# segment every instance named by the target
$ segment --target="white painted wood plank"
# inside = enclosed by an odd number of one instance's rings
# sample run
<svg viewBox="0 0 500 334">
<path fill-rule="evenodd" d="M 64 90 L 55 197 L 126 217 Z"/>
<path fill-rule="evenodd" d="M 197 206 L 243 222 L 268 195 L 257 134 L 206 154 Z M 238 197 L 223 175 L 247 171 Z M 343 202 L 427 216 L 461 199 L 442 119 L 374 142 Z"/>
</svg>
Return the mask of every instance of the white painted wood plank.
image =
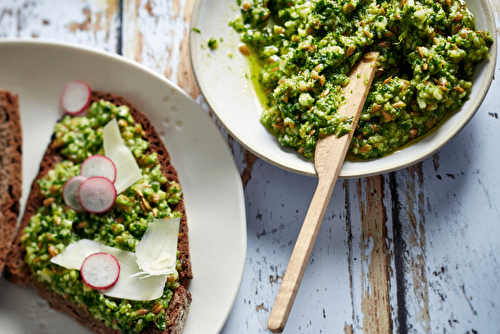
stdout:
<svg viewBox="0 0 500 334">
<path fill-rule="evenodd" d="M 37 38 L 86 45 L 113 52 L 117 52 L 119 34 L 118 30 L 120 22 L 118 7 L 118 0 L 88 0 L 84 1 L 76 0 L 43 0 L 31 1 L 5 0 L 0 3 L 0 37 Z"/>
<path fill-rule="evenodd" d="M 431 327 L 433 331 L 457 332 L 500 333 L 499 303 L 500 299 L 500 283 L 498 279 L 500 272 L 500 160 L 498 144 L 500 140 L 500 122 L 497 96 L 500 91 L 500 82 L 497 75 L 484 102 L 467 126 L 431 160 L 426 161 L 424 165 L 426 171 L 424 180 L 427 205 L 426 219 L 427 263 L 430 304 Z M 500 72 L 500 62 L 497 60 L 497 74 Z"/>
<path fill-rule="evenodd" d="M 163 75 L 176 84 L 194 98 L 198 97 L 199 93 L 190 66 L 188 45 L 189 25 L 189 19 L 194 0 L 160 0 L 156 1 L 142 0 L 123 0 L 123 55 L 128 58 L 134 59 L 154 71 Z"/>
<path fill-rule="evenodd" d="M 246 188 L 248 232 L 248 241 L 247 270 L 232 314 L 222 333 L 256 333 L 267 332 L 267 320 L 298 234 L 317 183 L 315 178 L 287 173 L 258 159 L 254 167 L 252 178 Z M 336 187 L 307 269 L 286 327 L 287 332 L 321 333 L 342 332 L 346 324 L 352 320 L 349 282 L 347 235 L 345 221 L 345 196 L 342 181 Z"/>
</svg>

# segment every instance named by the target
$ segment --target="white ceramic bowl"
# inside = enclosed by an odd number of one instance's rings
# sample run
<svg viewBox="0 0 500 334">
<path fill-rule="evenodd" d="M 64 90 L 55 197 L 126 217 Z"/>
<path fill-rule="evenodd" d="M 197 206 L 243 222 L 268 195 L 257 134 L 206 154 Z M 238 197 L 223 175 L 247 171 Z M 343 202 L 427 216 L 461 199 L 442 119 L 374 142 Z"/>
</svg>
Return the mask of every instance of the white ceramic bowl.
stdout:
<svg viewBox="0 0 500 334">
<path fill-rule="evenodd" d="M 190 39 L 190 48 L 192 65 L 197 82 L 204 96 L 217 118 L 232 136 L 247 149 L 262 159 L 287 170 L 306 175 L 316 175 L 313 163 L 303 158 L 291 150 L 279 146 L 278 140 L 262 126 L 259 119 L 262 110 L 251 82 L 248 61 L 238 50 L 239 36 L 227 23 L 238 14 L 236 0 L 221 1 L 215 0 L 197 0 L 192 13 Z M 466 0 L 469 10 L 475 15 L 476 28 L 491 31 L 495 43 L 490 50 L 490 59 L 479 65 L 473 79 L 474 84 L 468 101 L 438 129 L 418 142 L 391 155 L 382 158 L 366 161 L 346 161 L 341 169 L 340 177 L 349 178 L 369 176 L 396 170 L 417 163 L 437 151 L 464 127 L 479 107 L 487 92 L 493 77 L 496 58 L 496 30 L 492 7 L 489 0 Z M 208 40 L 212 37 L 222 41 L 216 50 L 206 48 Z"/>
</svg>

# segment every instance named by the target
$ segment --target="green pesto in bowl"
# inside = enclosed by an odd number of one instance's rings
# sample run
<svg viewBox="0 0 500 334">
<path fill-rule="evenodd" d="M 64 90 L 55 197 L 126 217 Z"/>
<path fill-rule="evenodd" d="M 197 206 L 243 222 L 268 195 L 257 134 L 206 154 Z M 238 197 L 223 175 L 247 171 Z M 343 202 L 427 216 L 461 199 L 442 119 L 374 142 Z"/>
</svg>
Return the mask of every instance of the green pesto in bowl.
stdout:
<svg viewBox="0 0 500 334">
<path fill-rule="evenodd" d="M 408 0 L 399 1 L 367 0 L 363 1 L 291 0 L 253 0 L 239 3 L 241 15 L 229 23 L 239 34 L 243 44 L 239 50 L 248 55 L 254 69 L 254 80 L 260 92 L 263 109 L 260 122 L 278 138 L 280 144 L 293 149 L 308 159 L 313 159 L 317 140 L 323 136 L 344 133 L 351 120 L 340 118 L 336 111 L 344 101 L 342 88 L 347 85 L 349 72 L 365 52 L 372 50 L 380 52 L 377 73 L 369 93 L 349 150 L 350 155 L 358 159 L 377 158 L 391 153 L 428 133 L 444 119 L 459 109 L 467 99 L 472 85 L 471 78 L 477 64 L 488 58 L 490 45 L 494 42 L 489 31 L 475 30 L 474 18 L 461 0 L 420 1 Z"/>
</svg>

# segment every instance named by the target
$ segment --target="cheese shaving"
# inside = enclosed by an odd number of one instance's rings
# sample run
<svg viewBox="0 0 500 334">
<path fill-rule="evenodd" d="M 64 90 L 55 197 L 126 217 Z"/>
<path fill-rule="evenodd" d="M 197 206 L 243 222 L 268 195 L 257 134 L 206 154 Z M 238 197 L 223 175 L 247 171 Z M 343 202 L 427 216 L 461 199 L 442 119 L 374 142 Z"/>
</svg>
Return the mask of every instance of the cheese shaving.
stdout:
<svg viewBox="0 0 500 334">
<path fill-rule="evenodd" d="M 112 288 L 105 290 L 98 291 L 107 296 L 116 298 L 143 301 L 153 300 L 159 298 L 163 295 L 165 284 L 168 276 L 164 275 L 147 276 L 143 276 L 144 272 L 139 267 L 136 262 L 136 257 L 135 253 L 121 250 L 117 248 L 107 246 L 88 239 L 83 239 L 67 246 L 64 251 L 51 259 L 51 262 L 62 266 L 68 269 L 74 269 L 79 270 L 85 258 L 92 254 L 102 252 L 108 253 L 116 257 L 120 265 L 120 275 L 118 280 Z"/>
<path fill-rule="evenodd" d="M 169 275 L 174 273 L 177 261 L 177 246 L 180 222 L 180 218 L 166 219 L 155 219 L 151 222 L 142 238 L 136 246 L 135 253 L 104 245 L 89 239 L 82 239 L 67 246 L 64 251 L 52 258 L 51 262 L 69 269 L 79 270 L 85 258 L 92 254 L 101 252 L 108 253 L 116 257 L 120 265 L 121 270 L 119 279 L 112 288 L 99 291 L 107 296 L 117 298 L 143 301 L 156 299 L 162 296 L 166 281 Z"/>
<path fill-rule="evenodd" d="M 116 118 L 114 118 L 106 124 L 103 129 L 103 146 L 106 156 L 112 160 L 115 165 L 117 176 L 116 174 L 115 187 L 118 194 L 119 194 L 138 181 L 142 179 L 142 172 L 129 148 L 124 143 Z"/>
<path fill-rule="evenodd" d="M 140 242 L 136 246 L 137 263 L 142 270 L 147 273 L 153 275 L 168 275 L 174 273 L 176 264 L 177 245 L 179 232 L 180 218 L 174 218 L 172 219 L 155 219 L 148 227 Z"/>
</svg>

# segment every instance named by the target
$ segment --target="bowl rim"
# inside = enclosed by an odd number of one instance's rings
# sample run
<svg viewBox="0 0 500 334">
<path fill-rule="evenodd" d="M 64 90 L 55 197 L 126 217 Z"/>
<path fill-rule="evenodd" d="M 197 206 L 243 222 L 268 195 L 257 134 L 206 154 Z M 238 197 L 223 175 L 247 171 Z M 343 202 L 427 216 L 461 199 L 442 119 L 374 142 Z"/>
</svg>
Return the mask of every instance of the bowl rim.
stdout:
<svg viewBox="0 0 500 334">
<path fill-rule="evenodd" d="M 339 178 L 355 178 L 372 176 L 390 172 L 405 168 L 415 164 L 427 158 L 438 151 L 463 129 L 476 113 L 487 94 L 493 78 L 497 59 L 497 37 L 495 20 L 491 3 L 487 0 L 477 0 L 476 2 L 483 11 L 479 14 L 484 14 L 486 30 L 490 31 L 493 41 L 493 45 L 489 51 L 489 58 L 482 62 L 484 80 L 473 86 L 478 91 L 473 100 L 466 101 L 468 110 L 473 110 L 461 117 L 458 123 L 454 126 L 438 141 L 433 145 L 422 150 L 408 159 L 392 165 L 363 172 L 352 171 L 345 167 L 352 163 L 364 163 L 365 161 L 346 161 L 339 174 Z M 311 168 L 307 170 L 294 167 L 289 165 L 282 159 L 268 156 L 259 150 L 258 145 L 242 139 L 228 124 L 227 120 L 214 108 L 215 102 L 211 96 L 207 96 L 202 71 L 198 68 L 196 60 L 200 56 L 202 51 L 198 43 L 199 32 L 198 27 L 203 4 L 209 0 L 196 0 L 193 9 L 190 24 L 190 33 L 189 40 L 191 65 L 195 79 L 201 93 L 215 118 L 224 128 L 240 145 L 261 159 L 287 171 L 310 176 L 317 177 L 312 160 Z M 418 142 L 432 137 L 436 129 L 440 128 L 446 118 L 440 122 L 441 123 L 428 133 L 418 138 Z M 299 160 L 308 161 L 289 148 L 280 146 L 282 150 L 295 154 Z M 404 148 L 384 157 L 367 160 L 366 162 L 389 158 L 401 152 Z M 461 108 L 449 115 L 454 115 L 462 110 Z M 254 91 L 253 84 L 250 90 Z"/>
</svg>

